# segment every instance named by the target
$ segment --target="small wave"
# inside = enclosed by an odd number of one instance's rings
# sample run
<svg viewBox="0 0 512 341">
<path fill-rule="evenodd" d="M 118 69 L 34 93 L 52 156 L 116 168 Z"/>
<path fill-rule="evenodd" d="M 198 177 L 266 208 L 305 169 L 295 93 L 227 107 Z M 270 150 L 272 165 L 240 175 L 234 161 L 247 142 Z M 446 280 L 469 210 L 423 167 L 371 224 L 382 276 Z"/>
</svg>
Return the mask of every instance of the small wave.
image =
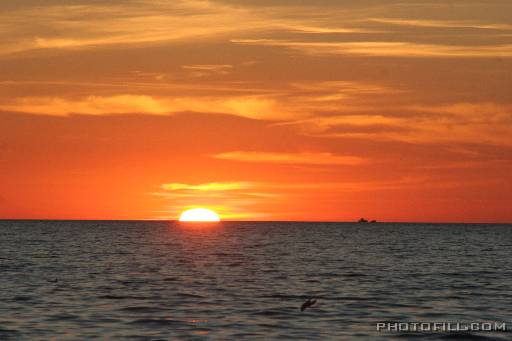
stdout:
<svg viewBox="0 0 512 341">
<path fill-rule="evenodd" d="M 259 296 L 262 298 L 268 298 L 277 299 L 288 300 L 303 299 L 307 296 L 301 295 L 295 295 L 277 294 L 273 294 L 269 295 Z"/>
<path fill-rule="evenodd" d="M 277 311 L 267 310 L 265 311 L 260 311 L 252 313 L 252 315 L 263 316 L 275 316 L 282 315 L 282 313 Z"/>
<path fill-rule="evenodd" d="M 491 341 L 504 340 L 501 338 L 493 337 L 480 335 L 467 332 L 469 333 L 449 333 L 438 336 L 439 339 L 448 340 L 480 340 Z"/>
<path fill-rule="evenodd" d="M 170 277 L 166 277 L 168 278 L 165 278 L 161 281 L 170 282 L 174 282 L 178 281 L 178 278 Z"/>
<path fill-rule="evenodd" d="M 120 311 L 138 313 L 155 313 L 165 311 L 165 309 L 156 307 L 138 306 L 128 306 L 130 307 L 126 307 L 118 309 Z"/>
<path fill-rule="evenodd" d="M 223 257 L 224 256 L 230 256 L 230 254 L 228 253 L 220 252 L 216 252 L 211 255 Z"/>
<path fill-rule="evenodd" d="M 247 332 L 240 332 L 242 333 L 237 333 L 233 334 L 233 339 L 237 340 L 241 340 L 243 339 L 248 340 L 255 339 L 259 336 L 261 336 L 260 334 Z"/>
<path fill-rule="evenodd" d="M 11 335 L 18 335 L 19 333 L 19 331 L 11 329 L 7 329 L 0 327 L 0 335 L 8 336 Z"/>
<path fill-rule="evenodd" d="M 97 297 L 101 299 L 118 300 L 130 299 L 135 300 L 144 300 L 152 298 L 150 297 L 138 296 L 134 296 L 116 295 L 103 295 Z"/>
<path fill-rule="evenodd" d="M 196 294 L 184 293 L 178 293 L 177 296 L 184 298 L 205 298 L 204 296 Z"/>
<path fill-rule="evenodd" d="M 387 307 L 398 308 L 407 308 L 411 307 L 412 308 L 416 308 L 417 306 L 412 304 L 408 304 L 395 302 L 391 302 L 386 304 Z"/>
<path fill-rule="evenodd" d="M 358 273 L 352 272 L 354 273 L 347 273 L 343 274 L 343 276 L 348 277 L 367 277 L 368 275 L 364 273 Z"/>
<path fill-rule="evenodd" d="M 339 277 L 340 275 L 339 273 L 329 272 L 325 273 L 321 273 L 317 275 L 320 277 L 331 278 Z"/>
<path fill-rule="evenodd" d="M 285 318 L 289 318 L 295 315 L 291 312 L 294 312 L 299 309 L 295 307 L 290 307 L 287 309 L 282 309 L 284 308 L 276 309 L 272 309 L 252 312 L 251 315 L 256 316 L 278 317 Z"/>
<path fill-rule="evenodd" d="M 16 301 L 29 301 L 33 299 L 31 296 L 16 296 L 11 300 Z"/>
<path fill-rule="evenodd" d="M 451 333 L 445 333 L 441 334 L 437 333 L 402 333 L 393 335 L 398 338 L 402 338 L 407 340 L 412 339 L 417 339 L 440 340 L 461 340 L 494 341 L 502 341 L 506 339 L 495 337 L 485 336 L 472 333 L 468 332 L 465 333 L 461 332 L 455 332 Z"/>
<path fill-rule="evenodd" d="M 423 318 L 430 319 L 442 318 L 446 317 L 446 313 L 445 312 L 441 312 L 430 311 L 422 313 L 419 315 Z"/>
<path fill-rule="evenodd" d="M 379 308 L 379 305 L 377 305 L 369 303 L 363 303 L 360 301 L 358 302 L 348 303 L 347 302 L 346 307 L 350 308 L 363 309 L 374 309 Z"/>
<path fill-rule="evenodd" d="M 129 322 L 129 324 L 134 325 L 145 326 L 149 327 L 162 326 L 162 327 L 167 326 L 177 326 L 181 325 L 184 326 L 184 324 L 182 321 L 169 319 L 155 319 L 148 318 L 144 319 L 138 319 L 131 322 Z"/>
<path fill-rule="evenodd" d="M 75 320 L 79 319 L 79 315 L 69 314 L 63 313 L 65 314 L 58 314 L 50 316 L 49 316 L 47 320 L 49 321 L 53 321 L 70 320 Z"/>
</svg>

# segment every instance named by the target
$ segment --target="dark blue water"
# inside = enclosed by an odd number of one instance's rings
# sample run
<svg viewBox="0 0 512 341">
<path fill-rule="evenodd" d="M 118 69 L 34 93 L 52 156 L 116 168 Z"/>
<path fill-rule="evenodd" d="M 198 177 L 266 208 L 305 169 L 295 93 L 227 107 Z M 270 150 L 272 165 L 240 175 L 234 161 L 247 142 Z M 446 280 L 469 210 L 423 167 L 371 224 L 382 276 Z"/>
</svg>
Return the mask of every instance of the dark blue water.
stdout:
<svg viewBox="0 0 512 341">
<path fill-rule="evenodd" d="M 166 222 L 38 222 L 2 221 L 0 225 L 0 340 L 80 340 L 84 339 L 117 340 L 373 340 L 512 339 L 511 332 L 451 333 L 446 332 L 426 333 L 376 332 L 376 323 L 384 321 L 511 322 L 512 300 L 512 225 L 500 225 L 269 223 L 222 223 L 214 225 L 188 225 Z M 298 308 L 310 296 L 317 297 L 317 304 L 303 313 Z"/>
</svg>

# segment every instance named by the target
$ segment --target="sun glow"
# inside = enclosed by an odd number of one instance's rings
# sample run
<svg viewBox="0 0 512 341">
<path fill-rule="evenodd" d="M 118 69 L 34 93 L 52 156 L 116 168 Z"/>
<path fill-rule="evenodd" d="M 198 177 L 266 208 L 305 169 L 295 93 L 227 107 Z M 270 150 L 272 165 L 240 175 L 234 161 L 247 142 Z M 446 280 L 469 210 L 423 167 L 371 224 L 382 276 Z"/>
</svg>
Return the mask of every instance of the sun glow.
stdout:
<svg viewBox="0 0 512 341">
<path fill-rule="evenodd" d="M 180 216 L 179 221 L 184 222 L 216 222 L 220 221 L 219 215 L 213 211 L 209 209 L 199 208 L 190 209 L 183 212 Z"/>
</svg>

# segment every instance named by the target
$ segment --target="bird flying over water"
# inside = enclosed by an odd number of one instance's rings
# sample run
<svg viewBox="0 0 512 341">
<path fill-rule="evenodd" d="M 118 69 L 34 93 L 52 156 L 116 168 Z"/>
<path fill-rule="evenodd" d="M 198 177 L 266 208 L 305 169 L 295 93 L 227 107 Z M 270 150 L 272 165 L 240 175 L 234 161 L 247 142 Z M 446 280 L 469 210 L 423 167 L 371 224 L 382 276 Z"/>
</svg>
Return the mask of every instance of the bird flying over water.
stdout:
<svg viewBox="0 0 512 341">
<path fill-rule="evenodd" d="M 310 298 L 301 306 L 300 311 L 301 309 L 301 313 L 302 312 L 306 309 L 312 306 L 316 303 L 316 299 Z"/>
</svg>

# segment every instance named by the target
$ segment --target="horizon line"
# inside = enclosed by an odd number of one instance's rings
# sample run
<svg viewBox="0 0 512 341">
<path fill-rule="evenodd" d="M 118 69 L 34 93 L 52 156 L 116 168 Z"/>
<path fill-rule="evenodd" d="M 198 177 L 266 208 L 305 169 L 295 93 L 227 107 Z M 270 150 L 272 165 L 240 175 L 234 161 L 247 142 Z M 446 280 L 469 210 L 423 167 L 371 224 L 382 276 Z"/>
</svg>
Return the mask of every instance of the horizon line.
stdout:
<svg viewBox="0 0 512 341">
<path fill-rule="evenodd" d="M 354 224 L 363 224 L 361 225 L 370 224 L 481 224 L 494 225 L 503 224 L 508 225 L 512 224 L 512 221 L 497 221 L 491 222 L 473 221 L 467 222 L 469 221 L 378 221 L 374 222 L 360 223 L 356 220 L 355 221 L 335 220 L 223 220 L 214 223 L 218 223 L 266 223 L 331 223 Z M 50 221 L 63 222 L 67 221 L 74 222 L 72 221 L 111 222 L 179 222 L 179 219 L 71 219 L 59 218 L 55 219 L 45 218 L 0 218 L 0 222 L 5 221 Z"/>
</svg>

